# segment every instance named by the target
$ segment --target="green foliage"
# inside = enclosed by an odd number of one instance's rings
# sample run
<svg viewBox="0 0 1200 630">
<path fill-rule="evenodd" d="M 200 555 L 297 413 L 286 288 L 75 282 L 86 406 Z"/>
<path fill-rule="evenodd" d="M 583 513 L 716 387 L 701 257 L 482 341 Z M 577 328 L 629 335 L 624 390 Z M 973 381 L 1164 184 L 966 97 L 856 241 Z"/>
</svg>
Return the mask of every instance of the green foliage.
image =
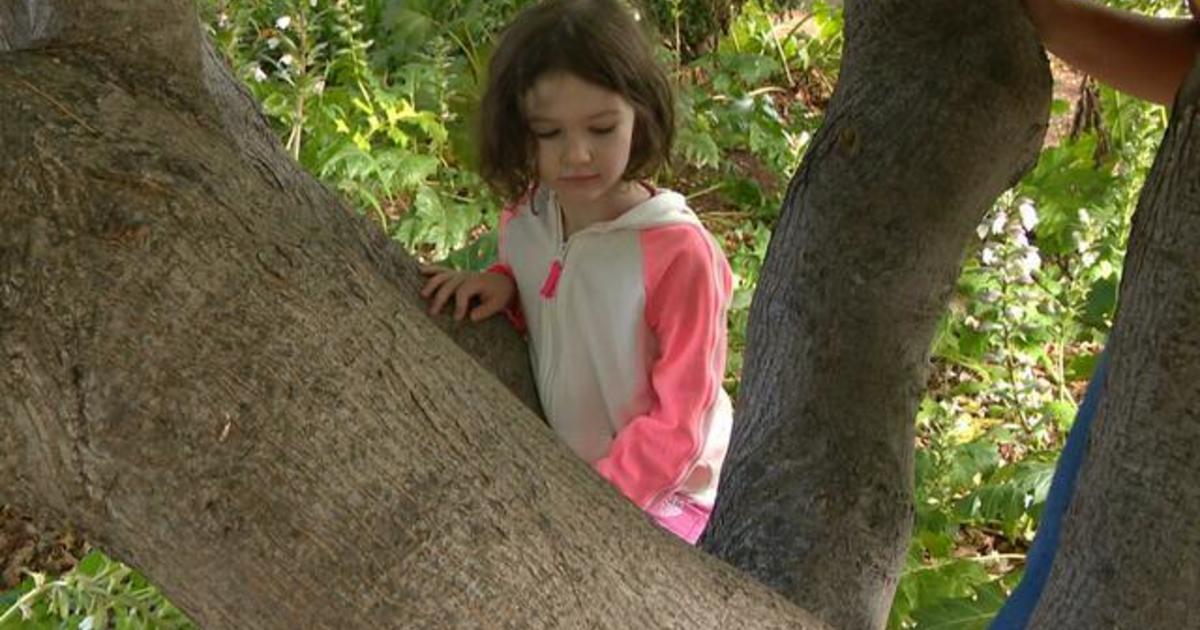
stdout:
<svg viewBox="0 0 1200 630">
<path fill-rule="evenodd" d="M 14 591 L 0 595 L 0 629 L 40 629 L 67 628 L 83 630 L 134 630 L 145 629 L 168 630 L 187 630 L 195 627 L 182 613 L 163 598 L 160 592 L 135 571 L 124 565 L 110 560 L 98 551 L 93 551 L 83 558 L 73 570 L 54 580 L 34 572 Z"/>
<path fill-rule="evenodd" d="M 832 89 L 841 52 L 841 13 L 819 2 L 808 17 L 782 19 L 758 2 L 748 2 L 730 23 L 728 34 L 710 51 L 677 68 L 682 126 L 675 146 L 674 169 L 663 177 L 669 184 L 690 193 L 689 198 L 709 228 L 723 238 L 735 278 L 735 294 L 730 313 L 729 350 L 726 385 L 736 395 L 751 299 L 773 226 L 783 202 L 787 176 L 794 171 L 823 118 L 823 106 Z"/>
<path fill-rule="evenodd" d="M 385 230 L 411 250 L 429 259 L 442 259 L 494 223 L 498 201 L 471 170 L 473 117 L 479 94 L 489 38 L 523 2 L 362 0 L 356 3 L 345 0 L 206 0 L 202 5 L 213 38 L 254 93 L 289 151 L 303 166 L 341 192 L 355 206 L 371 213 Z"/>
</svg>

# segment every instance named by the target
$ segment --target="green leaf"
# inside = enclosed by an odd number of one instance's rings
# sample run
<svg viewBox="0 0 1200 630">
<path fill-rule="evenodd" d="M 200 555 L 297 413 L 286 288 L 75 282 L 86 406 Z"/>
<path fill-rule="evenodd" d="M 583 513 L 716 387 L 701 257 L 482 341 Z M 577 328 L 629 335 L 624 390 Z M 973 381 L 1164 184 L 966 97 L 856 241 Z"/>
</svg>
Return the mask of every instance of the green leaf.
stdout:
<svg viewBox="0 0 1200 630">
<path fill-rule="evenodd" d="M 955 450 L 948 480 L 951 485 L 958 488 L 974 487 L 976 475 L 984 475 L 996 468 L 1001 462 L 995 446 L 990 440 L 977 440 L 961 446 Z"/>
<path fill-rule="evenodd" d="M 928 565 L 909 566 L 901 581 L 910 580 L 914 589 L 916 609 L 931 607 L 944 600 L 967 597 L 974 593 L 973 587 L 987 582 L 992 579 L 979 562 L 962 559 L 956 559 Z"/>
<path fill-rule="evenodd" d="M 1089 380 L 1094 372 L 1099 359 L 1099 354 L 1081 354 L 1071 359 L 1066 368 L 1066 378 L 1070 381 L 1074 381 Z"/>
<path fill-rule="evenodd" d="M 720 149 L 716 142 L 709 133 L 686 127 L 680 130 L 676 142 L 677 148 L 688 163 L 698 167 L 715 167 L 719 165 L 721 157 Z"/>
<path fill-rule="evenodd" d="M 942 600 L 930 606 L 913 610 L 912 615 L 917 627 L 923 630 L 984 630 L 1006 600 L 1006 595 L 998 585 L 986 584 L 978 588 L 972 596 Z"/>
<path fill-rule="evenodd" d="M 1071 401 L 1056 400 L 1045 405 L 1044 410 L 1045 414 L 1061 429 L 1069 429 L 1072 424 L 1078 408 Z"/>
<path fill-rule="evenodd" d="M 994 474 L 984 480 L 979 488 L 962 499 L 958 505 L 958 512 L 962 518 L 997 524 L 1002 527 L 1009 538 L 1017 538 L 1022 526 L 1022 518 L 1027 515 L 1032 517 L 1034 511 L 1044 503 L 1054 474 L 1055 462 L 1052 458 L 1043 459 L 1028 457 L 1019 463 L 999 468 Z"/>
<path fill-rule="evenodd" d="M 19 586 L 11 590 L 0 593 L 0 613 L 7 609 L 16 603 L 24 593 L 26 593 L 30 589 Z M 30 588 L 33 584 L 29 584 Z"/>
<path fill-rule="evenodd" d="M 1114 315 L 1118 296 L 1119 284 L 1118 279 L 1114 276 L 1109 276 L 1095 281 L 1089 290 L 1084 313 L 1081 319 L 1088 325 L 1101 330 L 1108 330 L 1110 321 Z"/>
<path fill-rule="evenodd" d="M 991 338 L 988 334 L 968 329 L 964 329 L 958 338 L 958 351 L 964 357 L 977 360 L 982 358 L 989 348 L 989 343 Z"/>
<path fill-rule="evenodd" d="M 98 575 L 107 568 L 109 561 L 107 557 L 98 549 L 94 549 L 81 559 L 75 568 L 75 572 L 94 577 Z"/>
</svg>

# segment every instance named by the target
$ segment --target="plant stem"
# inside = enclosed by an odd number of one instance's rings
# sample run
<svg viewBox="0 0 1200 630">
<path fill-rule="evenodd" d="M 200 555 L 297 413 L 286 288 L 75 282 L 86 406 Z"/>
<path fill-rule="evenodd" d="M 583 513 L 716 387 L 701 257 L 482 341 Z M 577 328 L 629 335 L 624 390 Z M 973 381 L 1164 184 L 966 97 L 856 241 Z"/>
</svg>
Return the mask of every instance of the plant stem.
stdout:
<svg viewBox="0 0 1200 630">
<path fill-rule="evenodd" d="M 51 582 L 45 582 L 22 596 L 0 616 L 0 627 L 5 627 L 6 622 L 14 620 L 19 613 L 25 608 L 31 605 L 45 593 L 51 590 L 56 586 L 62 586 L 62 581 L 55 581 Z"/>
</svg>

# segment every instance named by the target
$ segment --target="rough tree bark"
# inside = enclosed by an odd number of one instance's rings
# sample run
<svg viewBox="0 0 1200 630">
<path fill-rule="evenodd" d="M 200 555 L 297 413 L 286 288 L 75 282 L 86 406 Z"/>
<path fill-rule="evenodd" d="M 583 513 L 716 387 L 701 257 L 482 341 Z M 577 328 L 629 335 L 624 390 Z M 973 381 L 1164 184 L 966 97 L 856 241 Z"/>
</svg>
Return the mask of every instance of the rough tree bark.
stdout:
<svg viewBox="0 0 1200 630">
<path fill-rule="evenodd" d="M 821 627 L 775 592 L 658 531 L 562 446 L 533 414 L 438 330 L 416 298 L 414 266 L 378 233 L 294 165 L 269 132 L 249 97 L 201 42 L 191 3 L 112 0 L 88 2 L 0 0 L 0 477 L 0 499 L 75 521 L 107 550 L 141 568 L 204 628 L 373 627 Z"/>
<path fill-rule="evenodd" d="M 1125 266 L 1117 319 L 1109 344 L 1110 362 L 1105 394 L 1090 431 L 1088 456 L 1081 469 L 1071 506 L 1064 517 L 1063 538 L 1031 628 L 1200 628 L 1197 594 L 1200 590 L 1200 443 L 1200 157 L 1200 69 L 1198 65 L 1177 97 L 1169 129 L 1138 203 Z"/>
<path fill-rule="evenodd" d="M 824 124 L 792 181 L 755 296 L 731 453 L 705 548 L 743 569 L 840 629 L 883 626 L 905 557 L 912 519 L 913 417 L 924 385 L 931 337 L 958 275 L 964 250 L 985 211 L 1036 159 L 1048 116 L 1051 82 L 1045 58 L 1019 3 L 1006 0 L 971 1 L 851 0 L 845 6 L 846 47 L 838 84 Z"/>
</svg>

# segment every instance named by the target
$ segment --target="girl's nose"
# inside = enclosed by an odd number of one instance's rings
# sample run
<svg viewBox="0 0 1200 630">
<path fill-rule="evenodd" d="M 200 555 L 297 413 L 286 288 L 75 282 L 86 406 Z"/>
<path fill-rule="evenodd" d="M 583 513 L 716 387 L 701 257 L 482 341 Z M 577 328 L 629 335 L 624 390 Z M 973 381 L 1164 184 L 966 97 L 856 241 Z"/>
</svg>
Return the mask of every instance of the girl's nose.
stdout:
<svg viewBox="0 0 1200 630">
<path fill-rule="evenodd" d="M 591 160 L 591 146 L 583 139 L 575 139 L 568 142 L 565 158 L 568 164 L 585 164 Z"/>
</svg>

